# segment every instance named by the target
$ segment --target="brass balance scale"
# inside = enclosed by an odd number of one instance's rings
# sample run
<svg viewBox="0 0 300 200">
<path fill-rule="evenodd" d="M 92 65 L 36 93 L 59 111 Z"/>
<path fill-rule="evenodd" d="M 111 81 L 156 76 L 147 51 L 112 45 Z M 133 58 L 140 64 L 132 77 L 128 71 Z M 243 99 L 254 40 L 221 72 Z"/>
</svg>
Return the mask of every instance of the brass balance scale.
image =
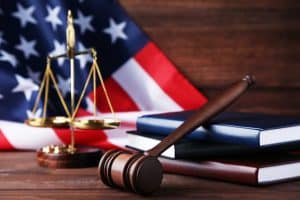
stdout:
<svg viewBox="0 0 300 200">
<path fill-rule="evenodd" d="M 75 51 L 75 34 L 72 15 L 71 11 L 69 9 L 68 13 L 66 34 L 67 50 L 64 54 L 47 57 L 47 63 L 43 78 L 41 82 L 39 91 L 33 108 L 32 113 L 36 113 L 36 112 L 43 93 L 44 94 L 43 113 L 42 118 L 30 118 L 25 121 L 28 125 L 36 127 L 50 127 L 54 128 L 61 127 L 59 128 L 66 127 L 70 128 L 71 134 L 71 143 L 68 145 L 52 145 L 46 146 L 38 150 L 37 155 L 37 161 L 40 166 L 54 168 L 66 168 L 87 167 L 97 165 L 98 162 L 102 154 L 102 150 L 91 147 L 75 146 L 75 129 L 86 129 L 90 130 L 101 129 L 112 129 L 116 128 L 120 125 L 120 121 L 115 116 L 113 108 L 101 74 L 100 68 L 97 63 L 97 53 L 94 49 L 78 52 Z M 70 76 L 71 82 L 70 86 L 71 100 L 70 111 L 61 93 L 51 67 L 51 61 L 60 58 L 67 58 L 70 62 Z M 75 105 L 75 63 L 74 61 L 76 56 L 81 55 L 88 55 L 88 54 L 92 56 L 93 60 L 90 70 L 77 103 Z M 92 78 L 93 84 L 94 108 L 94 117 L 91 119 L 77 119 L 75 118 L 86 91 L 86 90 Z M 97 77 L 100 82 L 107 102 L 113 117 L 111 118 L 100 119 L 97 117 L 96 98 L 96 91 Z M 47 117 L 47 109 L 48 105 L 50 81 L 51 80 L 65 113 L 65 116 L 59 116 Z"/>
</svg>

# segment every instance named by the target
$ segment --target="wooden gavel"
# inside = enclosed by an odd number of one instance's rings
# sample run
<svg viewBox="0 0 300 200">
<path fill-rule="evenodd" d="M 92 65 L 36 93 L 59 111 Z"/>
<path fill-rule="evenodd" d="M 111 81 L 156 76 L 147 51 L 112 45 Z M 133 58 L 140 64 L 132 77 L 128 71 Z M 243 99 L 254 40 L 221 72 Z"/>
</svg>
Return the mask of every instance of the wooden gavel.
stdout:
<svg viewBox="0 0 300 200">
<path fill-rule="evenodd" d="M 143 153 L 131 153 L 118 150 L 109 150 L 103 155 L 99 163 L 98 172 L 103 183 L 109 186 L 126 189 L 143 195 L 148 195 L 159 189 L 163 175 L 162 167 L 157 157 L 169 147 L 186 135 L 222 111 L 232 103 L 250 86 L 254 83 L 254 78 L 248 75 L 230 87 L 218 96 L 211 100 L 198 110 L 171 134 L 166 137 L 157 145 L 151 149 Z"/>
</svg>

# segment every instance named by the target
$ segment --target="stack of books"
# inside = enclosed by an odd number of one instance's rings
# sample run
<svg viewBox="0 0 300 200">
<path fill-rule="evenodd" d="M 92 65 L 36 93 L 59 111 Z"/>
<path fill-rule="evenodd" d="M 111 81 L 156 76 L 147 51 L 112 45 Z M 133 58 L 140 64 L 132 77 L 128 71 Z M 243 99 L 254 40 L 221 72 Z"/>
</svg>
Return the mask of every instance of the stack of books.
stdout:
<svg viewBox="0 0 300 200">
<path fill-rule="evenodd" d="M 161 154 L 160 160 L 165 172 L 201 177 L 247 184 L 258 185 L 263 185 L 277 183 L 300 178 L 300 152 L 296 151 L 300 149 L 300 118 L 292 117 L 272 116 L 260 114 L 229 112 L 224 112 L 189 134 L 177 143 L 173 145 Z M 146 115 L 138 118 L 137 123 L 137 131 L 128 131 L 128 147 L 136 150 L 145 151 L 150 149 L 160 142 L 164 137 L 170 134 L 188 118 L 195 111 L 180 111 L 182 112 L 165 113 L 150 115 Z"/>
</svg>

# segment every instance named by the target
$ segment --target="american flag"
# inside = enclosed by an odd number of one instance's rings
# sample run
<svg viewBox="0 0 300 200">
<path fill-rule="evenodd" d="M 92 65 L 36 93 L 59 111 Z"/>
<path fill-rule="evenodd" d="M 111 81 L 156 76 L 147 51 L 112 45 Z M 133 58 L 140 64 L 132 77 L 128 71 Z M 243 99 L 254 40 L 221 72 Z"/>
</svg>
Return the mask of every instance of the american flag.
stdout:
<svg viewBox="0 0 300 200">
<path fill-rule="evenodd" d="M 76 35 L 76 49 L 79 51 L 94 47 L 98 53 L 98 61 L 104 77 L 106 87 L 117 115 L 124 122 L 132 120 L 144 111 L 170 111 L 197 108 L 206 102 L 206 98 L 199 92 L 178 72 L 174 66 L 159 49 L 135 23 L 127 14 L 118 2 L 113 0 L 89 0 L 83 1 L 55 0 L 51 1 L 41 0 L 24 0 L 14 1 L 0 0 L 0 137 L 0 149 L 4 150 L 17 149 L 35 149 L 48 144 L 70 143 L 70 131 L 66 129 L 29 127 L 23 121 L 29 117 L 39 117 L 42 112 L 42 103 L 34 116 L 31 112 L 46 64 L 46 55 L 56 55 L 66 52 L 65 36 L 67 12 L 69 9 L 73 12 Z M 126 140 L 124 132 L 125 122 L 120 128 L 108 131 L 76 131 L 76 140 L 77 144 L 83 144 L 106 148 L 114 146 L 123 146 Z M 61 92 L 68 103 L 70 103 L 70 73 L 69 62 L 62 58 L 52 65 Z M 90 67 L 92 59 L 88 56 L 77 56 L 75 63 L 76 67 L 75 72 L 76 76 L 75 91 L 77 100 Z M 93 110 L 93 96 L 92 87 L 89 87 L 80 109 L 79 116 L 90 115 Z M 101 113 L 100 117 L 108 115 L 109 107 L 105 102 L 105 98 L 100 86 L 97 90 L 97 112 Z M 62 115 L 63 109 L 58 104 L 57 96 L 51 95 L 49 103 L 49 115 Z"/>
</svg>

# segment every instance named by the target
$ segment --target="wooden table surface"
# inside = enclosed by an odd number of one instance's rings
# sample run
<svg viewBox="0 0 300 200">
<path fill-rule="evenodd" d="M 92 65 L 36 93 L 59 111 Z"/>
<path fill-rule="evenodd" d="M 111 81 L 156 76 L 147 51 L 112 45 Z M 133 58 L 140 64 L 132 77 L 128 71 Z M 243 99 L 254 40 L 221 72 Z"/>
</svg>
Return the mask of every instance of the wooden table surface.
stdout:
<svg viewBox="0 0 300 200">
<path fill-rule="evenodd" d="M 37 166 L 35 159 L 35 152 L 1 152 L 0 161 L 0 199 L 10 200 L 11 199 L 58 199 L 71 200 L 80 199 L 90 200 L 97 199 L 119 199 L 123 198 L 130 199 L 146 199 L 138 195 L 109 188 L 101 183 L 98 179 L 97 174 L 97 168 L 73 169 L 48 169 Z M 300 199 L 300 180 L 266 187 L 255 187 L 195 178 L 175 175 L 165 174 L 160 191 L 154 194 L 150 199 L 244 199 Z"/>
</svg>

